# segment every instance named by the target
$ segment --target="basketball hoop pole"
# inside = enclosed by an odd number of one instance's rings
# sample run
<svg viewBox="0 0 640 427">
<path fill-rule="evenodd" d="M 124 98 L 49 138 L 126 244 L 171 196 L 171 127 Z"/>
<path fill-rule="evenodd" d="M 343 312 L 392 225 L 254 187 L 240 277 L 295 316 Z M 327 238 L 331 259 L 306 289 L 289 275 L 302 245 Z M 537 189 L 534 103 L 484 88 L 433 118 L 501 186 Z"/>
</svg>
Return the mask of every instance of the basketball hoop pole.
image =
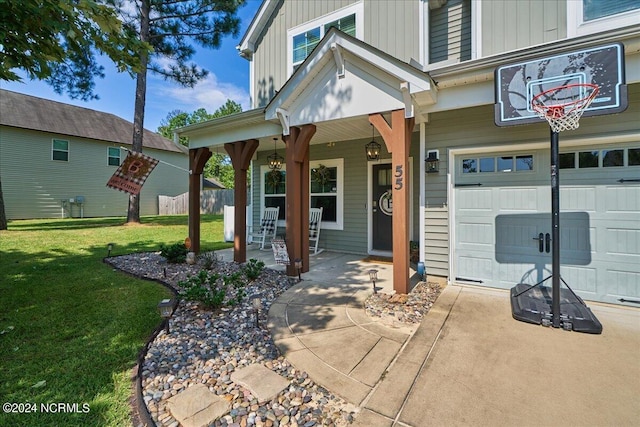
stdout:
<svg viewBox="0 0 640 427">
<path fill-rule="evenodd" d="M 559 202 L 560 196 L 559 169 L 559 133 L 554 131 L 550 126 L 550 138 L 551 146 L 550 150 L 551 158 L 551 163 L 550 167 L 551 173 L 551 200 L 552 222 L 552 305 L 552 325 L 555 329 L 561 327 L 560 316 L 560 217 L 560 206 Z"/>
</svg>

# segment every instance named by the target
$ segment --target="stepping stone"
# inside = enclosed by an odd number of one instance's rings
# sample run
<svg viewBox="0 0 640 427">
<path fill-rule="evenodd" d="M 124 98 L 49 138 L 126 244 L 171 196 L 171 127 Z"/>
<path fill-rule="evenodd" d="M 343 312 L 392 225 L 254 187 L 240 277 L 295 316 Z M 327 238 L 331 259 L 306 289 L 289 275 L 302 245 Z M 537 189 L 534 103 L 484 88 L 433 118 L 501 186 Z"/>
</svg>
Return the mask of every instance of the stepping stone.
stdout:
<svg viewBox="0 0 640 427">
<path fill-rule="evenodd" d="M 231 380 L 236 383 L 248 389 L 255 398 L 261 403 L 269 401 L 276 397 L 282 390 L 289 386 L 289 381 L 262 365 L 258 364 L 253 364 L 235 371 L 231 375 Z"/>
<path fill-rule="evenodd" d="M 205 427 L 231 410 L 231 403 L 209 391 L 208 387 L 203 384 L 197 384 L 168 399 L 167 403 L 167 407 L 172 416 L 184 427 Z"/>
</svg>

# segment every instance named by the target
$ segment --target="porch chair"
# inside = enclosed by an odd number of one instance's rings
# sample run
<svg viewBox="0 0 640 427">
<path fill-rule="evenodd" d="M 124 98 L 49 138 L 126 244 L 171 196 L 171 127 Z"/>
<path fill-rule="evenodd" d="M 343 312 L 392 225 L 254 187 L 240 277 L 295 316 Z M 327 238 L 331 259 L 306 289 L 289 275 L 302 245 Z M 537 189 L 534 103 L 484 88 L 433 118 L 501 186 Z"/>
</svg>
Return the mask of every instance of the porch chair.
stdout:
<svg viewBox="0 0 640 427">
<path fill-rule="evenodd" d="M 314 246 L 310 246 L 310 250 L 313 250 L 313 255 L 318 254 L 318 246 L 320 233 L 323 208 L 321 207 L 319 208 L 310 208 L 309 219 L 309 239 L 310 243 L 315 242 Z"/>
<path fill-rule="evenodd" d="M 265 242 L 275 238 L 277 229 L 277 224 L 279 213 L 279 207 L 267 207 L 264 211 L 262 217 L 260 221 L 260 230 L 254 233 L 252 231 L 251 236 L 259 241 L 260 245 L 259 249 L 262 250 L 265 248 Z"/>
</svg>

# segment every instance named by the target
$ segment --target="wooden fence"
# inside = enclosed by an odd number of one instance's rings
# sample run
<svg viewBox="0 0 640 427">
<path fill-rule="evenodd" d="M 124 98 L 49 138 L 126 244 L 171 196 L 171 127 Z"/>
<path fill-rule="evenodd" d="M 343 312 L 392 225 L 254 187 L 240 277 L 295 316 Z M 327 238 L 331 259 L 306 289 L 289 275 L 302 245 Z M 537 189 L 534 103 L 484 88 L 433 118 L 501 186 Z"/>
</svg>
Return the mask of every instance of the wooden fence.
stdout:
<svg viewBox="0 0 640 427">
<path fill-rule="evenodd" d="M 224 205 L 234 205 L 234 189 L 223 189 L 221 190 L 211 190 L 201 191 L 200 204 L 200 212 L 204 214 L 223 214 Z M 158 195 L 159 215 L 173 215 L 188 214 L 188 208 L 189 192 L 174 197 Z"/>
</svg>

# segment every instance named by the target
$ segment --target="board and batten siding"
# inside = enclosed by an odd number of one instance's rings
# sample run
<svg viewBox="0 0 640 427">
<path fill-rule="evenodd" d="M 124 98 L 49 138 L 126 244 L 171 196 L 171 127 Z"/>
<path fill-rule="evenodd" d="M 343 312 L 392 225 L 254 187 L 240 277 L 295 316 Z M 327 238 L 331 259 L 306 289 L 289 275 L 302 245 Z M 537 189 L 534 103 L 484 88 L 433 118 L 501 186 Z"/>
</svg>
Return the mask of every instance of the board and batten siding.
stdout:
<svg viewBox="0 0 640 427">
<path fill-rule="evenodd" d="M 493 0 L 489 1 L 481 1 L 481 52 L 484 57 L 567 38 L 567 8 L 566 1 L 528 0 Z"/>
<path fill-rule="evenodd" d="M 115 145 L 92 140 L 2 126 L 0 133 L 0 167 L 6 215 L 8 219 L 51 218 L 62 218 L 62 201 L 84 195 L 85 200 L 82 213 L 84 217 L 127 216 L 128 194 L 106 187 L 107 182 L 117 167 L 107 165 L 107 147 Z M 159 163 L 146 182 L 141 193 L 140 215 L 154 215 L 158 213 L 157 194 L 180 194 L 188 188 L 188 173 Z M 186 168 L 188 167 L 188 157 L 184 154 L 165 152 L 146 148 L 145 153 L 155 158 Z M 51 159 L 52 139 L 69 141 L 69 161 L 55 161 Z M 78 218 L 81 214 L 79 205 L 71 205 L 71 215 Z M 123 149 L 121 159 L 125 159 L 126 153 Z"/>
<path fill-rule="evenodd" d="M 284 1 L 278 7 L 263 34 L 257 40 L 253 57 L 254 75 L 254 98 L 251 103 L 256 108 L 266 106 L 288 79 L 288 55 L 292 55 L 287 50 L 287 31 L 292 28 L 322 17 L 340 9 L 361 2 L 352 0 L 318 0 L 316 1 Z M 405 62 L 409 62 L 412 58 L 418 61 L 420 48 L 419 33 L 419 1 L 370 0 L 364 0 L 364 41 L 369 44 Z"/>
<path fill-rule="evenodd" d="M 368 169 L 364 146 L 372 139 L 370 137 L 362 139 L 336 142 L 331 146 L 324 144 L 310 144 L 310 163 L 320 162 L 324 160 L 343 159 L 344 174 L 343 195 L 343 209 L 344 221 L 342 230 L 321 228 L 319 248 L 357 254 L 366 254 L 368 250 L 368 211 L 370 204 L 368 197 Z M 258 152 L 253 162 L 252 176 L 253 194 L 252 204 L 253 208 L 252 223 L 257 227 L 260 223 L 260 217 L 263 206 L 261 199 L 261 191 L 260 167 L 266 164 L 267 156 L 274 152 L 267 150 Z M 419 184 L 418 175 L 420 166 L 417 162 L 419 151 L 419 134 L 414 131 L 410 152 L 413 159 L 413 181 L 412 185 L 413 211 L 413 233 L 410 240 L 418 240 Z M 382 145 L 381 160 L 387 160 L 391 157 L 379 135 L 375 138 Z M 278 230 L 278 235 L 284 236 L 285 231 L 281 226 Z M 284 149 L 277 152 L 284 157 Z"/>
</svg>

